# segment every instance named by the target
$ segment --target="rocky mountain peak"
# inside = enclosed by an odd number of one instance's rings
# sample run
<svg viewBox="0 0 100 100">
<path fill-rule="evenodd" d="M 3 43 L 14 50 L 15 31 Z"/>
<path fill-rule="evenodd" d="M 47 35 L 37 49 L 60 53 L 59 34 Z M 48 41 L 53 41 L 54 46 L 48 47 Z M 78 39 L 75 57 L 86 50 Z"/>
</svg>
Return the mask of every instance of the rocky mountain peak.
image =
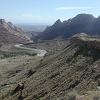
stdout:
<svg viewBox="0 0 100 100">
<path fill-rule="evenodd" d="M 91 14 L 78 14 L 78 15 L 73 18 L 96 18 Z"/>
<path fill-rule="evenodd" d="M 6 23 L 11 27 L 15 28 L 13 27 L 15 27 L 12 22 L 10 22 Z"/>
<path fill-rule="evenodd" d="M 59 19 L 54 23 L 57 24 L 61 24 L 62 23 L 60 19 Z"/>
<path fill-rule="evenodd" d="M 0 19 L 0 24 L 2 24 L 6 23 L 5 19 Z"/>
<path fill-rule="evenodd" d="M 53 25 L 54 28 L 59 27 L 61 27 L 62 23 L 60 19 L 58 19 Z"/>
</svg>

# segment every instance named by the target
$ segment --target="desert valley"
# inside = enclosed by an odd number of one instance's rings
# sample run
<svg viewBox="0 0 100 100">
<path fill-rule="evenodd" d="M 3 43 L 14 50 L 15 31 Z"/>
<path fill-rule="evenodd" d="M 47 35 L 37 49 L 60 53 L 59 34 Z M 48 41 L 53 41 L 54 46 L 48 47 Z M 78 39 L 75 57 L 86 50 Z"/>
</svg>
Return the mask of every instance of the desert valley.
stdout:
<svg viewBox="0 0 100 100">
<path fill-rule="evenodd" d="M 32 28 L 30 28 L 26 29 L 26 27 L 22 28 L 22 26 L 17 26 L 10 22 L 5 21 L 4 19 L 0 19 L 0 100 L 100 100 L 100 26 L 100 17 L 97 18 L 90 14 L 79 14 L 73 18 L 63 21 L 63 22 L 58 19 L 53 25 L 49 26 L 39 26 L 37 30 L 36 26 L 33 31 Z"/>
</svg>

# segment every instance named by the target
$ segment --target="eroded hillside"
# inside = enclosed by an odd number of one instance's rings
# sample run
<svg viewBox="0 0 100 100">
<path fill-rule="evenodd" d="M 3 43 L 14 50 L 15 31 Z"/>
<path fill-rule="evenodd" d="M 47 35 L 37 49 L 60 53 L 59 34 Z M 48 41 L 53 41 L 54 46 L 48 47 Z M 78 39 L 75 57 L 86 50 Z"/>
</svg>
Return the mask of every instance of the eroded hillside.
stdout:
<svg viewBox="0 0 100 100">
<path fill-rule="evenodd" d="M 24 43 L 22 44 L 27 43 L 28 43 L 32 42 L 30 38 L 27 36 L 25 34 L 22 29 L 19 28 L 15 26 L 10 22 L 6 22 L 4 19 L 0 19 L 0 45 L 3 44 L 9 44 L 7 43 L 11 44 L 18 43 Z"/>
<path fill-rule="evenodd" d="M 10 82 L 2 84 L 1 89 L 0 87 L 1 100 L 75 100 L 76 97 L 81 95 L 85 95 L 86 92 L 91 91 L 95 91 L 92 93 L 95 94 L 94 92 L 100 92 L 98 91 L 100 84 L 100 49 L 97 45 L 96 49 L 94 45 L 91 45 L 97 40 L 92 41 L 92 44 L 91 43 L 91 37 L 88 38 L 88 36 L 83 34 L 80 38 L 80 35 L 72 37 L 70 44 L 67 46 L 62 50 L 58 52 L 54 55 L 49 56 L 45 58 L 39 62 L 35 65 L 34 64 L 32 61 L 32 60 L 27 63 L 28 70 L 22 72 L 24 73 L 19 74 L 18 73 L 16 77 L 12 77 L 11 79 L 8 80 L 12 80 L 12 78 L 17 78 L 16 80 L 13 80 L 12 85 Z M 24 83 L 24 88 L 21 94 L 19 90 L 13 94 L 12 93 L 19 82 Z M 82 38 L 88 39 L 86 41 L 83 39 Z M 77 42 L 77 41 L 81 41 L 82 42 Z M 98 44 L 99 46 L 99 41 Z"/>
</svg>

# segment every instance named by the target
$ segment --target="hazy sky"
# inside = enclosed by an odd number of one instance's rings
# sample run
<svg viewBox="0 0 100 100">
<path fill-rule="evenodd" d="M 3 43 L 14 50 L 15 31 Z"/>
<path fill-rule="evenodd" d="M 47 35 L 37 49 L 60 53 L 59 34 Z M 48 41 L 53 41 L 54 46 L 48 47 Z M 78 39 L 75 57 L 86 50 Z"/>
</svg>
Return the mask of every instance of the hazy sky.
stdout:
<svg viewBox="0 0 100 100">
<path fill-rule="evenodd" d="M 67 19 L 81 13 L 87 13 L 92 14 L 97 17 L 98 16 L 100 15 L 100 0 L 0 0 L 0 18 L 4 18 L 8 21 L 11 21 L 15 23 L 43 23 L 50 24 L 54 22 L 55 21 L 60 18 L 62 20 Z"/>
</svg>

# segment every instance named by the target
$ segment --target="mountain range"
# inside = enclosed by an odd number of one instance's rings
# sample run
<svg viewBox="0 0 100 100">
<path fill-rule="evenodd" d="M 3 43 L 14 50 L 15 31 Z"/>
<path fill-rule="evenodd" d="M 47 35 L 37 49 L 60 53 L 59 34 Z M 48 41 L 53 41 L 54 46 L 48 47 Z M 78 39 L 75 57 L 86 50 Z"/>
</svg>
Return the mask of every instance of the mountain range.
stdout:
<svg viewBox="0 0 100 100">
<path fill-rule="evenodd" d="M 61 22 L 59 18 L 52 26 L 47 27 L 44 31 L 45 32 L 43 32 L 36 37 L 36 39 L 47 40 L 54 39 L 58 37 L 67 38 L 77 33 L 83 33 L 81 32 L 93 35 L 100 35 L 100 17 L 96 18 L 92 15 L 90 14 L 80 14 L 78 15 L 73 18 L 66 20 L 62 22 Z"/>
<path fill-rule="evenodd" d="M 4 19 L 0 19 L 0 43 L 26 43 L 31 42 L 30 38 L 26 36 L 24 32 L 19 28 L 15 26 L 10 22 L 6 22 Z"/>
<path fill-rule="evenodd" d="M 99 18 L 96 18 L 91 15 L 83 14 L 82 14 L 66 21 L 62 22 L 58 19 L 55 24 L 49 27 L 43 32 L 39 35 L 38 34 L 37 39 L 41 39 L 45 40 L 46 39 L 50 41 L 47 42 L 47 41 L 30 44 L 24 44 L 31 42 L 30 40 L 21 29 L 15 26 L 10 22 L 5 22 L 5 20 L 1 19 L 0 22 L 0 43 L 24 43 L 23 47 L 20 47 L 20 45 L 11 45 L 11 48 L 8 48 L 8 44 L 0 47 L 1 48 L 0 53 L 0 100 L 94 100 L 98 100 L 93 98 L 96 97 L 100 97 L 100 38 L 92 35 L 96 34 L 99 35 Z M 46 50 L 47 54 L 43 57 L 41 57 L 37 55 L 31 54 L 36 52 L 34 51 L 37 50 Z M 38 44 L 40 46 L 39 49 L 31 49 L 34 48 L 38 48 Z M 60 37 L 63 39 L 58 39 L 58 37 Z M 42 45 L 41 45 L 37 43 L 42 43 Z M 53 39 L 55 40 L 49 40 L 49 39 Z M 87 98 L 90 97 L 89 99 Z M 76 99 L 79 98 L 81 99 Z"/>
</svg>

